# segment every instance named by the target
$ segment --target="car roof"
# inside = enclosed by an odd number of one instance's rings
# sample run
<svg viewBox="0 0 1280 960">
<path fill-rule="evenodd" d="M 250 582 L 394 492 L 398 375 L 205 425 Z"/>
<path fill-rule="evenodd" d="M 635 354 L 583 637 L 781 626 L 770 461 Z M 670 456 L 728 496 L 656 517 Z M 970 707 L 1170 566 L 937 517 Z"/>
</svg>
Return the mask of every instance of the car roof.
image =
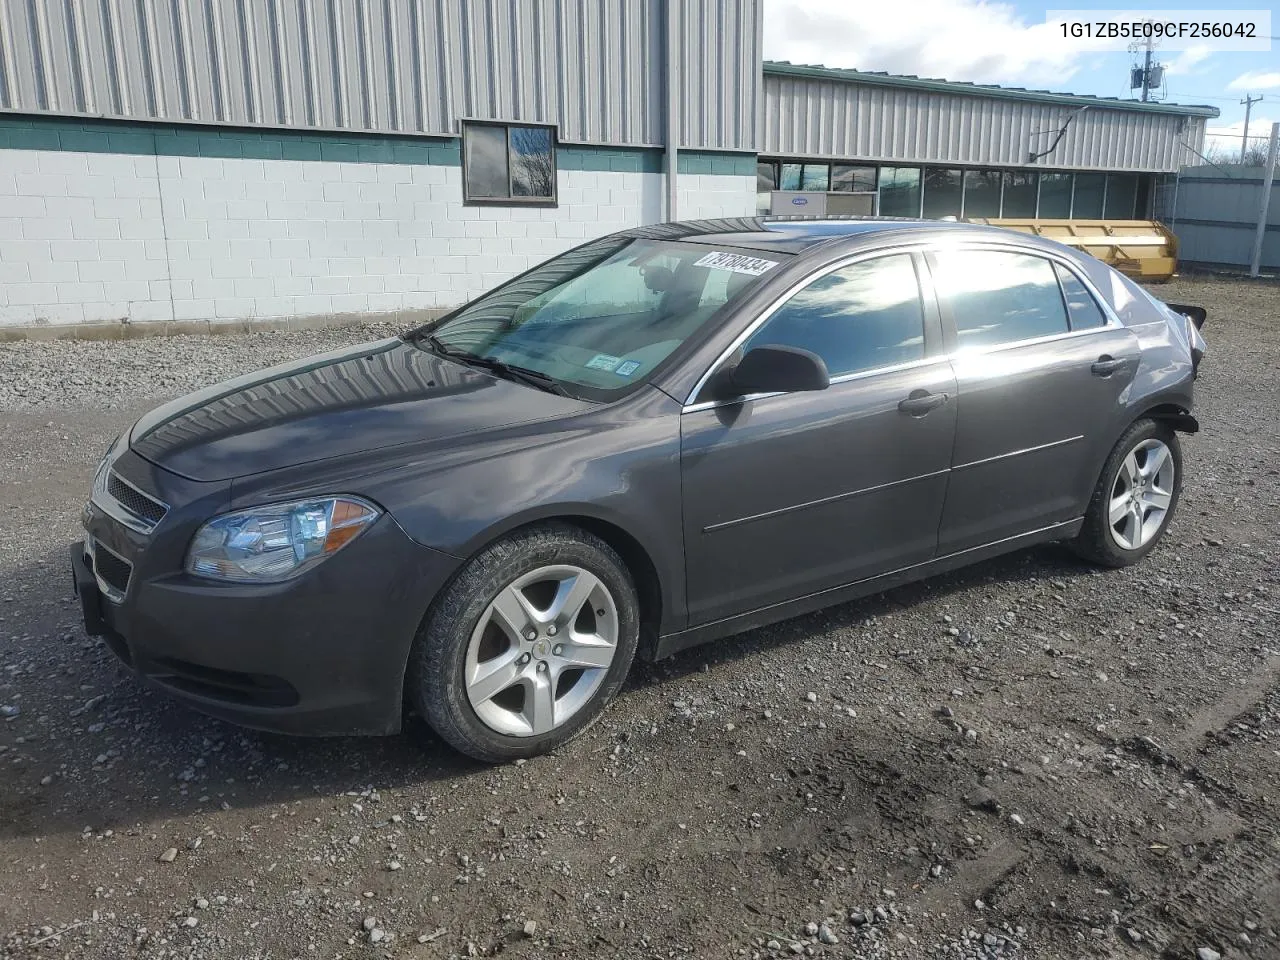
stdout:
<svg viewBox="0 0 1280 960">
<path fill-rule="evenodd" d="M 956 235 L 1016 242 L 1029 247 L 1048 246 L 1060 252 L 1065 248 L 1055 243 L 1048 244 L 1033 235 L 987 226 L 960 222 L 890 217 L 836 217 L 762 216 L 662 223 L 623 231 L 618 235 L 646 239 L 662 239 L 713 245 L 802 254 L 819 246 L 835 245 L 872 247 L 905 234 L 925 234 L 939 239 Z"/>
</svg>

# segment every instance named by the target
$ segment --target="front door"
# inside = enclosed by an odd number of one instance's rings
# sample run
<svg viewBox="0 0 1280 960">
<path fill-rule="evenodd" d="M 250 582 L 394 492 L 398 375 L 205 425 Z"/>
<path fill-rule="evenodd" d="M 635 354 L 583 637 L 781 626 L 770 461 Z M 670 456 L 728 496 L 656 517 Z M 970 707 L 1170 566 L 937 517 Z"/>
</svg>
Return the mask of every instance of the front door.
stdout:
<svg viewBox="0 0 1280 960">
<path fill-rule="evenodd" d="M 955 452 L 939 537 L 940 556 L 1068 521 L 1083 514 L 1109 446 L 1122 395 L 1136 372 L 1140 349 L 1135 334 L 1108 318 L 1078 276 L 1064 264 L 1028 253 L 988 249 L 936 250 L 929 259 L 945 326 L 954 337 L 954 361 L 958 398 Z"/>
<path fill-rule="evenodd" d="M 950 462 L 956 412 L 954 375 L 944 356 L 934 303 L 921 298 L 915 255 L 900 252 L 826 269 L 771 311 L 734 357 L 758 345 L 773 344 L 805 348 L 822 357 L 833 380 L 827 390 L 693 404 L 682 416 L 682 477 L 690 625 L 699 625 L 928 560 L 934 554 Z"/>
</svg>

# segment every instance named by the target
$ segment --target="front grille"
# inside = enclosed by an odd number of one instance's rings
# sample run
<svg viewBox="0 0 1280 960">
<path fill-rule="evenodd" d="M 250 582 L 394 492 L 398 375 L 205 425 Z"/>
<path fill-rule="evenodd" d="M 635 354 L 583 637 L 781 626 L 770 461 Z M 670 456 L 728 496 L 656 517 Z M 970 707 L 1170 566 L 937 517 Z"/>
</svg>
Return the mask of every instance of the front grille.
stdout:
<svg viewBox="0 0 1280 960">
<path fill-rule="evenodd" d="M 96 576 L 121 597 L 127 592 L 132 568 L 132 564 L 105 548 L 99 543 L 95 543 L 93 553 L 93 569 Z"/>
<path fill-rule="evenodd" d="M 167 505 L 145 494 L 119 477 L 115 472 L 110 471 L 107 482 L 107 493 L 125 509 L 153 528 L 167 513 Z"/>
</svg>

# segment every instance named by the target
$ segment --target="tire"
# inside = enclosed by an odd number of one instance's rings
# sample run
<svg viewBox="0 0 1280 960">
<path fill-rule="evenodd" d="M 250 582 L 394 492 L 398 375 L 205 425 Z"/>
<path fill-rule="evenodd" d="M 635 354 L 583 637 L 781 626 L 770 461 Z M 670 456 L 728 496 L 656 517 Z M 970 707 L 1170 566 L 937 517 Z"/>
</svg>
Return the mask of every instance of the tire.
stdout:
<svg viewBox="0 0 1280 960">
<path fill-rule="evenodd" d="M 1180 498 L 1183 462 L 1179 438 L 1167 424 L 1151 419 L 1139 419 L 1126 430 L 1107 459 L 1087 510 L 1082 529 L 1070 546 L 1081 557 L 1099 565 L 1116 568 L 1132 565 L 1147 556 L 1163 537 L 1176 511 Z M 1132 481 L 1135 466 L 1137 476 L 1145 477 L 1145 486 Z M 1112 523 L 1113 508 L 1125 511 Z M 1161 447 L 1167 452 L 1164 460 L 1158 458 Z M 1151 471 L 1157 460 L 1161 467 Z M 1161 507 L 1151 505 L 1168 503 Z"/>
<path fill-rule="evenodd" d="M 552 751 L 589 727 L 622 686 L 635 655 L 639 634 L 639 604 L 630 572 L 615 551 L 600 538 L 570 525 L 555 523 L 529 528 L 493 543 L 472 559 L 440 594 L 424 620 L 413 645 L 406 675 L 406 697 L 441 738 L 459 751 L 478 760 L 495 763 L 531 757 Z"/>
</svg>

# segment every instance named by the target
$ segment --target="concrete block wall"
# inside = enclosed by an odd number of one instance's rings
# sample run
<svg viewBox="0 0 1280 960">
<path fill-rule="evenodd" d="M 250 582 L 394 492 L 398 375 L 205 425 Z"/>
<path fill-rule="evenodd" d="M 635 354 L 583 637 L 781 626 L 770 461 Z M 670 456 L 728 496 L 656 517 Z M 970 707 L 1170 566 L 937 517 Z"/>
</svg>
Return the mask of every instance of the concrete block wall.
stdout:
<svg viewBox="0 0 1280 960">
<path fill-rule="evenodd" d="M 379 137 L 349 138 L 119 124 L 0 118 L 0 327 L 160 321 L 234 321 L 320 317 L 451 307 L 590 237 L 664 219 L 665 188 L 660 151 L 560 147 L 556 207 L 464 206 L 457 141 Z M 680 219 L 751 215 L 755 201 L 754 157 L 682 155 L 678 188 Z"/>
</svg>

